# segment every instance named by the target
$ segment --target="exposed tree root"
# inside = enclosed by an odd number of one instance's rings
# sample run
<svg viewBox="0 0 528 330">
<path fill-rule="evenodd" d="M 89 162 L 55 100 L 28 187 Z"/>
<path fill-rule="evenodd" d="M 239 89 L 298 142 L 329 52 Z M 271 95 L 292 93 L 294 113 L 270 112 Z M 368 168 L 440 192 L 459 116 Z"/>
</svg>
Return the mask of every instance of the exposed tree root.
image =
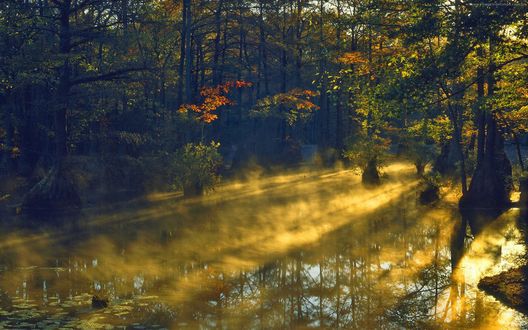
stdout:
<svg viewBox="0 0 528 330">
<path fill-rule="evenodd" d="M 36 216 L 76 212 L 80 210 L 81 206 L 81 200 L 74 184 L 69 180 L 60 166 L 54 166 L 47 175 L 28 192 L 24 198 L 22 204 L 22 211 Z"/>
</svg>

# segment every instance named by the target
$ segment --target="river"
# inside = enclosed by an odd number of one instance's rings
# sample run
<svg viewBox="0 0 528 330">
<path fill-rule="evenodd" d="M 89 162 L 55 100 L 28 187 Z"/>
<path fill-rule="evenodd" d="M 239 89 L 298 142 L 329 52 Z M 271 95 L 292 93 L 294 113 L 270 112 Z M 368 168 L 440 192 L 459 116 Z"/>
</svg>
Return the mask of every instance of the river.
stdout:
<svg viewBox="0 0 528 330">
<path fill-rule="evenodd" d="M 522 328 L 528 326 L 526 316 L 505 306 L 476 287 L 479 279 L 524 263 L 526 237 L 518 224 L 518 211 L 511 210 L 478 231 L 463 220 L 449 198 L 433 207 L 418 206 L 416 202 L 418 181 L 410 165 L 394 164 L 385 168 L 385 184 L 375 189 L 363 189 L 358 175 L 350 170 L 301 170 L 280 175 L 258 176 L 225 184 L 205 197 L 185 200 L 177 193 L 152 194 L 147 201 L 130 202 L 103 208 L 87 208 L 81 216 L 57 223 L 26 224 L 24 218 L 2 219 L 0 238 L 0 329 L 50 328 L 99 329 L 223 328 L 227 329 L 338 328 L 377 329 L 426 328 Z M 92 308 L 93 295 L 110 299 L 107 308 Z"/>
</svg>

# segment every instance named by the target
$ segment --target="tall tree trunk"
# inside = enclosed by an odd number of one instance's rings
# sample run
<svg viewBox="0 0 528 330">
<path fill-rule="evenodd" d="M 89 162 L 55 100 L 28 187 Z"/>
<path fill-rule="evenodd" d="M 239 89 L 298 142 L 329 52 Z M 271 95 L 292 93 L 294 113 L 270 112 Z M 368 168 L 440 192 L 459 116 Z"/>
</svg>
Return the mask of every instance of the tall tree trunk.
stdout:
<svg viewBox="0 0 528 330">
<path fill-rule="evenodd" d="M 512 172 L 511 164 L 504 150 L 504 140 L 493 112 L 487 111 L 485 120 L 486 126 L 486 131 L 484 151 L 481 162 L 478 163 L 469 188 L 468 193 L 464 195 L 460 202 L 461 209 L 474 209 L 479 208 L 501 210 L 508 206 L 510 202 L 509 196 L 512 188 L 511 176 Z M 487 83 L 487 96 L 492 98 L 495 88 L 495 76 L 496 67 L 492 59 L 494 46 L 493 37 L 490 37 L 490 59 L 488 68 Z"/>
<path fill-rule="evenodd" d="M 81 201 L 74 185 L 67 177 L 63 166 L 64 160 L 67 154 L 67 113 L 70 101 L 71 79 L 70 55 L 71 49 L 71 37 L 70 18 L 72 14 L 72 4 L 71 0 L 65 0 L 59 7 L 60 14 L 59 19 L 59 53 L 64 59 L 60 71 L 56 97 L 57 107 L 54 111 L 55 137 L 55 155 L 54 166 L 46 176 L 30 190 L 24 198 L 22 205 L 24 210 L 35 215 L 45 215 L 50 213 L 79 210 L 81 206 Z"/>
<path fill-rule="evenodd" d="M 282 23 L 282 40 L 283 46 L 281 47 L 280 68 L 280 93 L 286 93 L 287 89 L 288 61 L 288 54 L 286 45 L 288 44 L 289 40 L 287 25 L 288 21 L 287 9 L 285 5 L 283 8 Z M 282 144 L 278 147 L 281 149 L 285 147 L 285 143 L 287 136 L 287 128 L 288 124 L 283 119 L 279 119 L 278 126 L 278 135 Z M 285 107 L 281 104 L 279 107 L 279 111 L 281 114 L 285 111 Z"/>
<path fill-rule="evenodd" d="M 338 88 L 336 95 L 336 137 L 335 146 L 337 150 L 341 150 L 343 147 L 343 111 L 341 102 L 342 92 L 341 88 Z M 337 7 L 336 9 L 337 13 L 336 42 L 336 48 L 338 53 L 341 53 L 342 42 L 341 41 L 342 36 L 341 25 L 341 0 L 337 0 Z"/>
<path fill-rule="evenodd" d="M 178 68 L 178 75 L 177 98 L 177 103 L 178 109 L 183 103 L 183 96 L 185 68 L 186 55 L 187 35 L 187 2 L 190 0 L 183 0 L 182 13 L 182 24 L 180 34 L 180 56 Z"/>
<path fill-rule="evenodd" d="M 39 143 L 39 139 L 36 133 L 38 132 L 37 126 L 38 122 L 36 116 L 36 112 L 33 108 L 33 101 L 34 87 L 31 85 L 26 85 L 23 90 L 22 94 L 23 102 L 20 103 L 23 105 L 23 124 L 20 129 L 19 136 L 20 134 L 20 146 L 21 154 L 19 158 L 19 173 L 24 176 L 30 176 L 39 157 L 39 153 L 36 151 L 40 149 Z"/>
<path fill-rule="evenodd" d="M 325 1 L 321 0 L 319 2 L 319 26 L 320 54 L 319 64 L 320 84 L 320 108 L 319 112 L 320 114 L 319 119 L 320 123 L 320 132 L 319 141 L 323 146 L 327 145 L 329 131 L 328 130 L 329 117 L 328 108 L 327 83 L 327 76 L 326 67 L 327 63 L 326 58 L 326 50 L 324 46 L 325 44 L 324 27 Z"/>
<path fill-rule="evenodd" d="M 238 0 L 239 10 L 239 62 L 239 67 L 237 71 L 237 80 L 240 81 L 242 80 L 242 72 L 244 64 L 244 56 L 245 38 L 245 34 L 243 22 L 242 23 L 243 17 L 243 0 Z M 237 92 L 237 108 L 236 121 L 237 125 L 241 124 L 243 108 L 242 101 L 242 90 L 240 87 Z"/>
<path fill-rule="evenodd" d="M 464 94 L 459 92 L 460 88 L 460 84 L 455 83 L 453 89 L 456 93 L 454 97 L 454 104 L 448 104 L 449 117 L 453 127 L 453 137 L 455 145 L 457 157 L 460 164 L 459 167 L 459 171 L 462 193 L 463 194 L 467 194 L 467 178 L 465 160 L 465 156 L 463 151 L 462 142 L 463 144 L 462 137 L 463 121 L 462 117 L 463 109 L 461 104 Z"/>
<path fill-rule="evenodd" d="M 523 173 L 525 170 L 524 161 L 522 155 L 520 143 L 520 141 L 517 133 L 513 132 L 512 132 L 516 149 L 518 159 L 521 170 Z"/>
<path fill-rule="evenodd" d="M 15 135 L 14 118 L 13 103 L 11 100 L 11 94 L 8 90 L 7 95 L 0 95 L 0 110 L 2 110 L 2 121 L 4 124 L 6 134 L 5 139 L 5 150 L 1 151 L 2 159 L 1 169 L 5 169 L 5 174 L 10 174 L 14 172 L 15 168 L 15 164 L 14 160 L 12 156 L 12 151 L 15 145 L 14 137 Z"/>
<path fill-rule="evenodd" d="M 259 2 L 259 61 L 258 65 L 259 71 L 258 73 L 257 98 L 261 98 L 260 97 L 261 90 L 262 80 L 264 84 L 264 95 L 270 95 L 269 85 L 269 81 L 267 57 L 267 51 L 266 36 L 264 26 L 264 2 Z"/>
<path fill-rule="evenodd" d="M 62 66 L 60 70 L 59 82 L 57 92 L 57 101 L 58 107 L 55 111 L 55 151 L 56 161 L 59 165 L 63 158 L 67 153 L 67 111 L 69 104 L 69 96 L 71 87 L 70 78 L 71 72 L 69 54 L 70 56 L 71 40 L 70 20 L 71 10 L 71 0 L 66 0 L 60 8 L 61 13 L 60 18 L 60 36 L 59 52 L 64 58 Z"/>
<path fill-rule="evenodd" d="M 482 166 L 485 148 L 485 141 L 486 131 L 485 133 L 486 119 L 484 105 L 484 83 L 485 85 L 484 69 L 480 64 L 477 70 L 477 104 L 476 108 L 477 128 L 478 132 L 477 145 L 477 167 Z M 483 51 L 481 46 L 477 50 L 477 54 L 479 59 L 484 60 Z"/>
<path fill-rule="evenodd" d="M 302 41 L 303 23 L 302 18 L 304 5 L 303 0 L 297 0 L 296 3 L 296 17 L 295 15 L 296 21 L 296 56 L 295 60 L 296 64 L 295 68 L 296 68 L 295 74 L 296 80 L 296 86 L 302 88 L 303 86 L 302 78 L 303 52 Z"/>
<path fill-rule="evenodd" d="M 192 65 L 193 61 L 192 54 L 191 32 L 192 24 L 192 17 L 191 0 L 184 0 L 184 7 L 186 8 L 185 37 L 185 102 L 190 103 L 192 102 Z"/>
<path fill-rule="evenodd" d="M 218 76 L 219 80 L 218 81 L 219 84 L 222 84 L 223 80 L 225 66 L 226 60 L 226 56 L 228 44 L 227 37 L 228 25 L 229 21 L 227 15 L 226 16 L 224 22 L 224 30 L 222 43 L 221 62 L 221 63 Z"/>
<path fill-rule="evenodd" d="M 217 7 L 215 11 L 215 38 L 214 43 L 213 64 L 212 69 L 213 81 L 213 85 L 217 86 L 220 82 L 219 71 L 220 73 L 219 67 L 220 49 L 221 33 L 222 15 L 224 0 L 219 0 Z"/>
</svg>

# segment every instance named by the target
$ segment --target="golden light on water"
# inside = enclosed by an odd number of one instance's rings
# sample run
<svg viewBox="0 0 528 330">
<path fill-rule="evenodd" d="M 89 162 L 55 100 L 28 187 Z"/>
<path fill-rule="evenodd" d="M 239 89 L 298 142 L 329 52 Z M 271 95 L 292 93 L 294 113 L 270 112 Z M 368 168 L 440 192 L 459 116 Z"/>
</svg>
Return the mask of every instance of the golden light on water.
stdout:
<svg viewBox="0 0 528 330">
<path fill-rule="evenodd" d="M 517 267 L 523 263 L 526 250 L 523 240 L 524 235 L 519 230 L 515 222 L 518 217 L 518 210 L 511 210 L 498 218 L 475 237 L 466 237 L 466 251 L 453 272 L 452 276 L 454 285 L 444 291 L 437 307 L 439 309 L 445 308 L 446 314 L 446 321 L 457 324 L 462 324 L 475 317 L 478 322 L 480 329 L 520 329 L 523 322 L 524 317 L 517 312 L 499 303 L 496 299 L 481 292 L 477 287 L 481 278 L 498 274 L 507 270 Z M 468 315 L 467 306 L 469 300 L 476 300 L 480 306 L 487 305 L 496 307 L 488 311 L 488 314 L 476 311 L 477 315 Z"/>
<path fill-rule="evenodd" d="M 516 256 L 525 252 L 515 243 L 521 235 L 507 215 L 508 226 L 502 222 L 473 238 L 466 237 L 458 267 L 451 275 L 450 260 L 454 252 L 453 237 L 460 219 L 448 200 L 432 208 L 422 207 L 416 204 L 418 180 L 411 165 L 393 164 L 385 169 L 386 177 L 382 186 L 368 189 L 363 187 L 357 174 L 348 170 L 304 170 L 299 173 L 255 177 L 222 185 L 214 192 L 202 198 L 183 199 L 179 193 L 153 194 L 144 202 L 131 203 L 105 210 L 92 210 L 76 223 L 66 228 L 51 228 L 37 232 L 22 229 L 3 234 L 0 246 L 0 288 L 43 314 L 50 306 L 42 302 L 44 284 L 46 297 L 59 307 L 67 302 L 86 303 L 94 293 L 112 296 L 112 312 L 131 318 L 143 315 L 138 306 L 156 306 L 155 301 L 164 305 L 167 324 L 182 326 L 273 327 L 289 327 L 293 325 L 356 328 L 374 328 L 393 324 L 408 324 L 405 315 L 414 315 L 429 324 L 453 326 L 474 321 L 479 299 L 476 284 L 481 277 L 511 266 Z M 499 308 L 498 316 L 480 325 L 492 327 L 499 324 L 523 324 L 518 314 L 487 298 L 483 302 L 485 310 Z M 96 310 L 79 316 L 80 321 L 118 325 L 120 321 Z M 499 259 L 495 246 L 501 246 Z M 448 285 L 451 278 L 458 287 Z"/>
</svg>

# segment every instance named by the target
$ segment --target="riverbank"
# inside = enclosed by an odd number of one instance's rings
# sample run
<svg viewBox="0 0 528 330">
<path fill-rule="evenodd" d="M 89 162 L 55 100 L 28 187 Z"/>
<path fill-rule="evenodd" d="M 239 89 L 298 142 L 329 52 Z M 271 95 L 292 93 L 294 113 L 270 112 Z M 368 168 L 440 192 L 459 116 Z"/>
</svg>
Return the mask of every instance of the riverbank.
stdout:
<svg viewBox="0 0 528 330">
<path fill-rule="evenodd" d="M 478 284 L 479 290 L 480 289 L 491 295 L 504 304 L 521 312 L 528 315 L 528 265 L 525 265 L 518 268 L 515 268 L 496 275 L 482 278 Z"/>
</svg>

